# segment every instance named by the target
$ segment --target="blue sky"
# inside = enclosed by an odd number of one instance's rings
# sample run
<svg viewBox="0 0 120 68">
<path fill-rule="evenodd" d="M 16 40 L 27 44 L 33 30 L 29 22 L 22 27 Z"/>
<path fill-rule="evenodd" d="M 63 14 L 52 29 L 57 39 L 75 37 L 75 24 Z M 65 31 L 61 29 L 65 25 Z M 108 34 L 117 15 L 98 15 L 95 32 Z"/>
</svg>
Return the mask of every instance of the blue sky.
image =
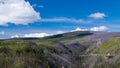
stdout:
<svg viewBox="0 0 120 68">
<path fill-rule="evenodd" d="M 14 0 L 1 0 L 0 3 L 0 38 L 22 37 L 41 37 L 54 34 L 67 32 L 71 31 L 75 31 L 77 30 L 81 31 L 85 30 L 100 31 L 110 31 L 119 32 L 120 26 L 120 4 L 120 0 L 20 0 L 22 1 Z"/>
</svg>

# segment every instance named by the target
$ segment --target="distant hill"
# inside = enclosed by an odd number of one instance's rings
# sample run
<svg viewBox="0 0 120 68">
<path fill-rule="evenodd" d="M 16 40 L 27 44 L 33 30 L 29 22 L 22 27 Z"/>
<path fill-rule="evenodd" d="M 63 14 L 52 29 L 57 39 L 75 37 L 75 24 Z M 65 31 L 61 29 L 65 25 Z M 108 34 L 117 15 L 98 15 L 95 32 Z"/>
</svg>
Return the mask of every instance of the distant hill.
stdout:
<svg viewBox="0 0 120 68">
<path fill-rule="evenodd" d="M 0 68 L 120 68 L 120 32 L 102 32 L 84 31 L 78 31 L 74 32 L 71 32 L 60 34 L 55 35 L 42 38 L 19 38 L 5 39 L 1 39 L 0 42 Z"/>
</svg>

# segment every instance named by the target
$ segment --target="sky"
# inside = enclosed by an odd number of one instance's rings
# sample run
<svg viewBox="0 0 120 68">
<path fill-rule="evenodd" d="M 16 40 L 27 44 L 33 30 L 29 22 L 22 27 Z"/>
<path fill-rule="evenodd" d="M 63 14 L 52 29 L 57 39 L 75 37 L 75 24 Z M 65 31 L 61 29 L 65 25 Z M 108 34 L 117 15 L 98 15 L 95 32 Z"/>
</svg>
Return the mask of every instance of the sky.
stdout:
<svg viewBox="0 0 120 68">
<path fill-rule="evenodd" d="M 0 0 L 0 39 L 8 38 L 23 37 L 42 37 L 51 35 L 56 34 L 74 31 L 100 31 L 115 32 L 119 32 L 120 26 L 120 0 Z"/>
</svg>

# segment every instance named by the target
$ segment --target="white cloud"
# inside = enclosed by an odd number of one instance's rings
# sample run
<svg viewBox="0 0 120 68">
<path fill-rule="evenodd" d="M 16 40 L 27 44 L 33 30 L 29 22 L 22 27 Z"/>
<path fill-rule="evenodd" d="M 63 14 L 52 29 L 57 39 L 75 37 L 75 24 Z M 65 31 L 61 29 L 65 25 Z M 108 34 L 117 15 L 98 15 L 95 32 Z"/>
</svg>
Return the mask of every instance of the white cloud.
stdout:
<svg viewBox="0 0 120 68">
<path fill-rule="evenodd" d="M 58 31 L 54 34 L 59 34 L 66 33 L 64 31 Z"/>
<path fill-rule="evenodd" d="M 71 31 L 71 32 L 78 31 L 87 31 L 89 29 L 82 29 L 78 27 L 76 29 Z"/>
<path fill-rule="evenodd" d="M 103 13 L 98 12 L 96 13 L 90 14 L 89 17 L 96 19 L 103 19 L 106 15 Z"/>
<path fill-rule="evenodd" d="M 51 35 L 52 34 L 42 33 L 32 33 L 30 34 L 26 34 L 22 37 L 41 37 L 39 38 L 43 37 Z"/>
<path fill-rule="evenodd" d="M 77 31 L 104 31 L 108 29 L 106 26 L 101 26 L 97 27 L 93 27 L 89 29 L 82 29 L 78 27 L 74 30 L 70 31 L 72 32 Z"/>
<path fill-rule="evenodd" d="M 85 21 L 82 19 L 69 18 L 64 17 L 60 17 L 58 18 L 47 18 L 41 19 L 41 22 L 68 22 L 77 23 L 81 23 Z"/>
<path fill-rule="evenodd" d="M 19 38 L 21 36 L 17 35 L 13 35 L 13 36 L 10 37 L 12 38 Z"/>
<path fill-rule="evenodd" d="M 41 33 L 30 33 L 30 34 L 18 35 L 14 35 L 10 37 L 13 38 L 26 37 L 24 38 L 28 37 L 41 38 L 43 37 L 52 35 L 53 34 Z"/>
<path fill-rule="evenodd" d="M 108 29 L 106 26 L 100 26 L 98 27 L 94 27 L 89 30 L 93 31 L 104 31 Z"/>
<path fill-rule="evenodd" d="M 4 31 L 0 31 L 0 35 L 4 35 L 6 33 Z"/>
<path fill-rule="evenodd" d="M 28 1 L 22 0 L 0 0 L 0 25 L 6 25 L 7 23 L 22 24 L 26 24 L 34 22 L 40 20 L 40 14 L 33 9 L 33 8 Z"/>
<path fill-rule="evenodd" d="M 27 37 L 40 38 L 48 36 L 53 36 L 51 35 L 66 33 L 63 31 L 56 31 L 56 32 L 49 34 L 51 33 L 33 33 L 20 35 L 14 35 L 10 37 L 12 38 L 26 37 L 25 38 Z M 69 32 L 80 31 L 104 31 L 108 29 L 106 26 L 101 26 L 97 27 L 93 27 L 89 29 L 82 29 L 78 27 L 74 30 L 73 30 Z"/>
<path fill-rule="evenodd" d="M 52 36 L 52 35 L 66 33 L 63 31 L 56 31 L 56 32 L 49 34 L 51 33 L 32 33 L 20 35 L 15 34 L 17 35 L 14 35 L 10 37 L 12 38 L 26 37 L 24 38 L 28 37 L 39 38 L 40 38 L 48 36 Z"/>
</svg>

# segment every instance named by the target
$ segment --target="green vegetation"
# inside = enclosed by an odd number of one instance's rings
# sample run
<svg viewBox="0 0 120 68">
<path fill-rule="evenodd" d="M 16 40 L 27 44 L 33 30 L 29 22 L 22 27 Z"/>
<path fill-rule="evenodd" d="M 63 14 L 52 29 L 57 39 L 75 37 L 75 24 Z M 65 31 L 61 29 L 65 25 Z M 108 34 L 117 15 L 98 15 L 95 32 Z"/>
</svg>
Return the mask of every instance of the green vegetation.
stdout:
<svg viewBox="0 0 120 68">
<path fill-rule="evenodd" d="M 102 38 L 98 36 L 100 36 L 99 33 L 96 37 L 96 34 L 94 34 L 88 31 L 84 31 L 86 32 L 72 32 L 63 34 L 55 35 L 43 38 L 18 38 L 2 40 L 0 42 L 0 68 L 120 68 L 120 38 L 119 36 L 113 37 L 115 36 L 110 36 L 108 39 L 104 38 L 107 36 L 101 35 L 104 36 L 100 45 L 97 45 L 98 40 Z"/>
<path fill-rule="evenodd" d="M 95 59 L 96 59 L 98 60 L 93 62 L 95 62 L 94 67 L 95 68 L 120 68 L 120 59 L 119 61 L 120 57 L 120 53 L 119 55 L 120 51 L 120 37 L 114 37 L 110 38 L 106 43 L 105 41 L 102 45 L 98 46 L 94 46 L 90 48 L 87 49 L 85 53 L 86 55 L 91 54 L 93 54 L 94 57 L 96 55 Z"/>
<path fill-rule="evenodd" d="M 47 61 L 44 55 L 45 54 L 41 52 L 43 52 L 43 49 L 39 48 L 36 44 L 37 43 L 29 42 L 0 42 L 0 68 L 10 68 L 8 67 L 13 68 L 27 68 L 25 67 L 29 68 L 29 66 L 35 68 L 39 66 L 41 64 L 43 64 L 43 67 L 48 67 L 47 64 L 46 60 Z M 39 65 L 36 65 L 37 64 Z"/>
<path fill-rule="evenodd" d="M 120 37 L 115 37 L 111 38 L 111 39 L 100 46 L 94 49 L 93 52 L 93 53 L 106 54 L 111 53 L 109 54 L 114 55 L 118 53 L 120 48 Z"/>
</svg>

